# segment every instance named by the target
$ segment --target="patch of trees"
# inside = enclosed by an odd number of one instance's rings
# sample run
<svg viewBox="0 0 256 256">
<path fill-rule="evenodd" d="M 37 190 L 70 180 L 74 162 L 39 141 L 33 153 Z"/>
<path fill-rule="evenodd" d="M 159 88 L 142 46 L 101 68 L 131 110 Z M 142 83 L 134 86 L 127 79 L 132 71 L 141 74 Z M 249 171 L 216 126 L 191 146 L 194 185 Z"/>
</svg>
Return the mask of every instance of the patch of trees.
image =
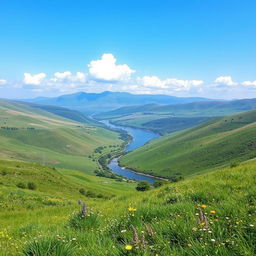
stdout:
<svg viewBox="0 0 256 256">
<path fill-rule="evenodd" d="M 150 185 L 149 182 L 145 181 L 141 181 L 137 184 L 136 189 L 138 191 L 146 191 L 150 189 Z"/>
<path fill-rule="evenodd" d="M 4 130 L 13 131 L 19 130 L 20 128 L 16 127 L 2 126 L 0 128 Z M 33 127 L 28 127 L 26 128 L 21 128 L 21 129 L 34 130 L 36 129 Z"/>
<path fill-rule="evenodd" d="M 13 130 L 11 131 L 17 130 L 20 128 L 14 127 L 2 126 L 1 129 L 8 130 Z"/>
<path fill-rule="evenodd" d="M 95 192 L 88 190 L 87 191 L 83 188 L 80 188 L 79 191 L 79 193 L 87 197 L 92 198 L 97 198 L 112 199 L 110 198 L 115 196 L 105 196 L 101 193 L 96 194 Z"/>
<path fill-rule="evenodd" d="M 99 147 L 98 147 L 93 151 L 96 153 L 100 153 L 101 154 L 103 149 L 106 147 L 101 146 Z"/>
<path fill-rule="evenodd" d="M 122 178 L 119 176 L 115 174 L 109 170 L 110 171 L 102 170 L 96 170 L 93 172 L 97 175 L 95 176 L 109 178 L 114 179 L 118 181 L 122 181 Z"/>
<path fill-rule="evenodd" d="M 22 182 L 18 182 L 20 183 L 16 184 L 17 187 L 23 189 L 37 190 L 36 189 L 37 187 L 35 183 L 31 182 L 29 182 L 26 184 Z"/>
</svg>

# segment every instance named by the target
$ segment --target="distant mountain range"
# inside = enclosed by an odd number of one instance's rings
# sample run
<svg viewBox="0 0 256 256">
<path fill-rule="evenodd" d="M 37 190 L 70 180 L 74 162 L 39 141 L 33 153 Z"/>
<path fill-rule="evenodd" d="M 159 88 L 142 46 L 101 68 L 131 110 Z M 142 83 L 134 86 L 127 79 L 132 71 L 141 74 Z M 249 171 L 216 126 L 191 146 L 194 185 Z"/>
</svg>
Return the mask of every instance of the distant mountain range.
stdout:
<svg viewBox="0 0 256 256">
<path fill-rule="evenodd" d="M 186 98 L 164 95 L 154 95 L 132 94 L 124 92 L 113 92 L 107 91 L 100 93 L 90 93 L 80 92 L 72 94 L 64 95 L 57 97 L 52 98 L 46 97 L 40 97 L 32 99 L 27 99 L 23 101 L 32 103 L 65 107 L 72 109 L 78 110 L 84 113 L 89 114 L 96 113 L 113 110 L 124 106 L 141 105 L 153 103 L 158 104 L 178 104 L 195 102 L 204 101 L 212 101 L 209 99 L 197 97 L 190 97 Z"/>
</svg>

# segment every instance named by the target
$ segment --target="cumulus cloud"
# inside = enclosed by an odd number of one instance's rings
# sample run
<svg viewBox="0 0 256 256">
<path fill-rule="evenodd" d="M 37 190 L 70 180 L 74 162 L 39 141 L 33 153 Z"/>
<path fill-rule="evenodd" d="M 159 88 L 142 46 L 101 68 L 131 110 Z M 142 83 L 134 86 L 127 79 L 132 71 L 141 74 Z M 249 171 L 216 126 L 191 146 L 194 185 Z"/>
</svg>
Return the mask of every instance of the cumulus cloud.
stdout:
<svg viewBox="0 0 256 256">
<path fill-rule="evenodd" d="M 216 77 L 215 83 L 221 85 L 234 86 L 238 84 L 239 83 L 237 83 L 233 81 L 231 76 L 221 76 L 217 78 Z"/>
<path fill-rule="evenodd" d="M 89 73 L 91 77 L 97 80 L 110 81 L 128 81 L 130 78 L 132 73 L 136 72 L 127 65 L 126 64 L 118 65 L 116 63 L 116 58 L 111 54 L 103 54 L 100 60 L 92 60 L 88 66 L 89 68 Z"/>
<path fill-rule="evenodd" d="M 41 84 L 44 79 L 45 79 L 46 75 L 45 73 L 41 73 L 33 75 L 29 73 L 24 73 L 24 78 L 23 80 L 24 84 L 29 85 L 35 85 L 37 86 Z"/>
<path fill-rule="evenodd" d="M 208 83 L 202 80 L 189 80 L 173 78 L 169 78 L 163 79 L 157 76 L 146 75 L 141 77 L 137 77 L 131 76 L 135 71 L 126 64 L 117 64 L 117 60 L 113 54 L 107 53 L 96 60 L 92 60 L 88 65 L 88 69 L 83 72 L 72 72 L 67 70 L 62 72 L 56 72 L 51 75 L 43 73 L 34 74 L 28 73 L 24 73 L 24 78 L 21 83 L 21 80 L 10 82 L 8 80 L 8 86 L 15 88 L 21 88 L 45 95 L 71 93 L 79 91 L 95 92 L 110 91 L 122 91 L 140 94 L 166 94 L 178 96 L 199 96 L 216 97 L 220 98 L 224 95 L 228 95 L 225 97 L 241 97 L 241 92 L 250 95 L 252 91 L 256 90 L 256 81 L 234 82 L 231 76 L 221 76 Z M 0 85 L 1 89 L 5 88 L 6 80 L 0 78 Z"/>
<path fill-rule="evenodd" d="M 0 79 L 0 85 L 5 85 L 7 82 L 8 81 L 4 79 Z"/>
<path fill-rule="evenodd" d="M 82 72 L 75 72 L 77 73 L 73 75 L 70 71 L 66 71 L 64 72 L 56 72 L 54 75 L 54 77 L 50 79 L 51 81 L 56 82 L 76 82 L 81 83 L 85 82 L 86 78 L 86 74 Z"/>
<path fill-rule="evenodd" d="M 62 80 L 68 78 L 72 76 L 72 73 L 70 71 L 67 71 L 63 72 L 56 72 L 54 75 L 56 79 L 58 79 Z"/>
<path fill-rule="evenodd" d="M 145 76 L 143 77 L 138 79 L 139 84 L 140 84 L 145 87 L 150 87 L 160 89 L 168 89 L 174 91 L 188 91 L 192 89 L 193 88 L 199 87 L 205 82 L 201 80 L 182 80 L 174 78 L 170 78 L 163 80 L 156 76 Z"/>
<path fill-rule="evenodd" d="M 242 84 L 243 86 L 256 88 L 256 80 L 254 81 L 246 81 L 242 82 Z"/>
</svg>

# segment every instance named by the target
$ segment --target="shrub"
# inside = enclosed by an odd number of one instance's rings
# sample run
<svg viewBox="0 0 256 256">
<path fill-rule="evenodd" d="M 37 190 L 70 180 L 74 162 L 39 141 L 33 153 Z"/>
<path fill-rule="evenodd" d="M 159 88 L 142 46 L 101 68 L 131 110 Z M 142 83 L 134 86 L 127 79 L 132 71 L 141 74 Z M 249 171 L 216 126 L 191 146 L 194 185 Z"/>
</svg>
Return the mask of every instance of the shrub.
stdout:
<svg viewBox="0 0 256 256">
<path fill-rule="evenodd" d="M 1 173 L 3 176 L 7 175 L 8 174 L 7 170 L 2 170 Z"/>
<path fill-rule="evenodd" d="M 28 189 L 32 190 L 36 190 L 36 184 L 32 182 L 28 182 L 27 186 L 28 188 Z"/>
<path fill-rule="evenodd" d="M 87 194 L 86 193 L 85 189 L 83 188 L 82 188 L 78 190 L 80 191 L 79 192 L 83 195 Z"/>
<path fill-rule="evenodd" d="M 64 242 L 55 238 L 45 238 L 39 241 L 34 241 L 28 244 L 27 247 L 23 250 L 23 254 L 26 256 L 35 256 L 33 255 L 40 256 L 70 256 L 74 255 L 74 250 L 75 246 L 72 242 L 66 241 L 68 242 Z"/>
<path fill-rule="evenodd" d="M 154 187 L 156 188 L 161 187 L 164 183 L 164 182 L 160 180 L 156 180 L 153 184 Z"/>
<path fill-rule="evenodd" d="M 239 162 L 237 161 L 232 161 L 230 164 L 230 168 L 234 168 L 238 166 L 239 166 Z"/>
<path fill-rule="evenodd" d="M 15 185 L 19 188 L 25 189 L 26 187 L 26 185 L 24 183 L 20 182 L 19 183 Z"/>
<path fill-rule="evenodd" d="M 87 191 L 86 194 L 87 197 L 94 198 L 96 197 L 96 194 L 95 193 L 91 191 Z"/>
<path fill-rule="evenodd" d="M 138 183 L 136 187 L 136 190 L 139 191 L 145 191 L 150 189 L 150 185 L 149 182 L 145 181 L 142 181 Z"/>
<path fill-rule="evenodd" d="M 100 193 L 100 194 L 97 195 L 97 198 L 104 198 L 104 195 Z"/>
</svg>

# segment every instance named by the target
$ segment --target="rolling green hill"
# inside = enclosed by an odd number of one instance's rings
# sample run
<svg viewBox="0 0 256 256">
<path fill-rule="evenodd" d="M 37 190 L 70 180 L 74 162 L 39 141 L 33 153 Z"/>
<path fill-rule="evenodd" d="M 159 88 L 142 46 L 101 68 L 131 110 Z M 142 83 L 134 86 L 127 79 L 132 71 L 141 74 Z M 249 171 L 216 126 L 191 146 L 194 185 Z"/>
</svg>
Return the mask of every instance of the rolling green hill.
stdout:
<svg viewBox="0 0 256 256">
<path fill-rule="evenodd" d="M 159 114 L 168 114 L 174 116 L 218 116 L 229 115 L 234 113 L 241 112 L 249 110 L 252 110 L 256 108 L 256 98 L 252 99 L 247 99 L 228 101 L 204 101 L 181 104 L 161 105 L 153 104 L 130 106 L 125 107 L 114 110 L 96 115 L 96 117 L 103 119 L 117 118 L 122 116 L 129 115 L 137 113 L 143 113 L 144 115 L 148 115 L 156 113 Z"/>
<path fill-rule="evenodd" d="M 27 163 L 0 161 L 1 202 L 0 207 L 0 255 L 14 256 L 18 255 L 87 256 L 95 255 L 100 256 L 110 255 L 115 256 L 168 256 L 172 255 L 187 256 L 202 256 L 206 255 L 229 256 L 254 256 L 256 252 L 255 235 L 256 216 L 255 197 L 256 164 L 253 160 L 233 168 L 228 168 L 173 184 L 167 184 L 162 187 L 145 192 L 128 192 L 134 185 L 115 182 L 107 183 L 105 179 L 91 180 L 92 176 L 87 176 L 80 173 L 81 177 L 71 179 L 67 175 L 43 166 Z M 109 189 L 115 192 L 116 197 L 112 199 L 92 198 L 82 195 L 78 190 L 83 187 L 87 190 L 89 185 L 98 186 L 94 190 L 97 194 L 99 189 Z M 34 190 L 18 188 L 16 183 L 21 180 L 23 182 L 33 181 L 39 186 Z M 81 212 L 82 205 L 77 205 L 77 199 L 87 202 L 87 208 L 83 216 Z M 120 183 L 125 190 L 123 192 Z"/>
<path fill-rule="evenodd" d="M 41 163 L 59 167 L 79 170 L 84 172 L 91 173 L 98 168 L 97 161 L 89 157 L 94 152 L 97 147 L 105 147 L 106 151 L 110 151 L 112 146 L 116 146 L 120 145 L 124 142 L 119 138 L 119 134 L 97 126 L 93 126 L 85 122 L 87 119 L 78 113 L 58 108 L 57 109 L 51 108 L 34 107 L 28 104 L 17 102 L 2 100 L 0 102 L 0 157 L 3 159 L 15 159 Z M 65 118 L 70 116 L 80 122 Z M 47 109 L 51 112 L 46 111 Z"/>
<path fill-rule="evenodd" d="M 245 112 L 237 115 L 209 121 L 203 124 L 175 135 L 171 134 L 155 140 L 136 150 L 123 156 L 120 160 L 121 164 L 136 170 L 165 177 L 171 177 L 175 175 L 181 175 L 185 176 L 197 174 L 219 167 L 226 165 L 233 161 L 242 161 L 256 157 L 256 110 Z"/>
<path fill-rule="evenodd" d="M 65 118 L 70 119 L 77 122 L 85 123 L 89 125 L 103 126 L 102 125 L 102 124 L 89 118 L 81 113 L 77 111 L 61 107 L 55 106 L 46 105 L 42 105 L 36 104 L 28 103 L 29 106 L 43 110 Z"/>
<path fill-rule="evenodd" d="M 129 106 L 96 115 L 95 117 L 99 119 L 111 119 L 111 122 L 115 124 L 150 130 L 162 134 L 164 134 L 192 127 L 211 119 L 246 111 L 256 109 L 256 99 L 242 99 L 244 100 L 224 101 L 212 101 L 196 102 L 184 104 L 161 105 L 153 104 L 149 104 L 142 106 Z"/>
</svg>

